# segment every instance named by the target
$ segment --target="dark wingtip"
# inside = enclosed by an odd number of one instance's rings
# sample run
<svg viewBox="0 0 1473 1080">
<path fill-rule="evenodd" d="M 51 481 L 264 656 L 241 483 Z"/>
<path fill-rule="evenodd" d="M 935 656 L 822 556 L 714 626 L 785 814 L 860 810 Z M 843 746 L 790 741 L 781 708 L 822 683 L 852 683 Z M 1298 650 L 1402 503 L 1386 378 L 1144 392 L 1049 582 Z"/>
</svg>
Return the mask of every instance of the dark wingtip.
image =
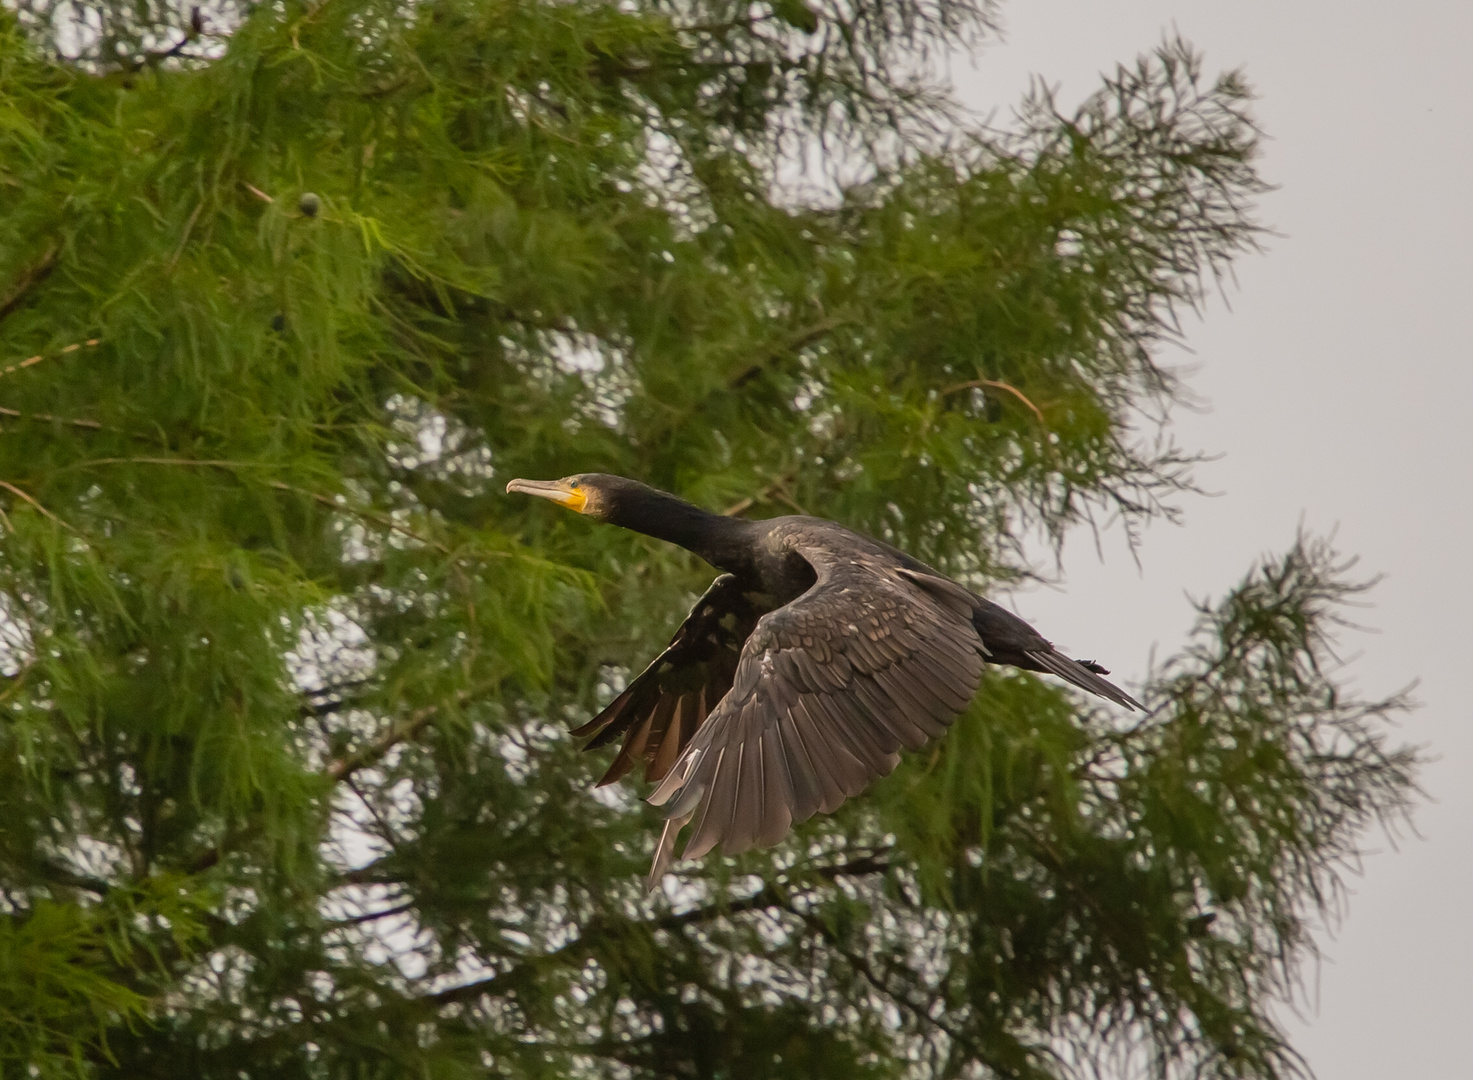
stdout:
<svg viewBox="0 0 1473 1080">
<path fill-rule="evenodd" d="M 614 760 L 599 781 L 595 784 L 596 788 L 606 787 L 618 782 L 630 771 L 634 763 L 632 759 L 621 753 Z"/>
<path fill-rule="evenodd" d="M 601 729 L 604 723 L 604 718 L 601 713 L 589 721 L 578 727 L 571 729 L 569 733 L 573 738 L 583 738 L 594 734 Z"/>
<path fill-rule="evenodd" d="M 635 687 L 631 684 L 589 721 L 569 732 L 573 738 L 593 737 L 582 749 L 587 750 L 597 749 L 611 742 L 624 733 L 632 722 L 632 716 L 626 715 L 624 709 L 633 695 Z"/>
</svg>

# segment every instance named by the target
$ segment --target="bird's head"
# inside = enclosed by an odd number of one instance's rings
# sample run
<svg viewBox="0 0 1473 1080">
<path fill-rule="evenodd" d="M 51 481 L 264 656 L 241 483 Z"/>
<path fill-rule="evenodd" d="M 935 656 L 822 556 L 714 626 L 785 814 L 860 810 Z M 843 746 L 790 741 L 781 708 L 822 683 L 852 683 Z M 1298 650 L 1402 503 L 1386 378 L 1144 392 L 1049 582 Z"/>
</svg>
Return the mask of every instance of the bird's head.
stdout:
<svg viewBox="0 0 1473 1080">
<path fill-rule="evenodd" d="M 656 494 L 653 490 L 640 483 L 622 477 L 598 473 L 582 473 L 551 481 L 541 481 L 514 479 L 507 484 L 506 491 L 510 493 L 523 493 L 550 500 L 573 511 L 601 521 L 613 521 L 620 507 L 638 498 L 645 493 Z"/>
</svg>

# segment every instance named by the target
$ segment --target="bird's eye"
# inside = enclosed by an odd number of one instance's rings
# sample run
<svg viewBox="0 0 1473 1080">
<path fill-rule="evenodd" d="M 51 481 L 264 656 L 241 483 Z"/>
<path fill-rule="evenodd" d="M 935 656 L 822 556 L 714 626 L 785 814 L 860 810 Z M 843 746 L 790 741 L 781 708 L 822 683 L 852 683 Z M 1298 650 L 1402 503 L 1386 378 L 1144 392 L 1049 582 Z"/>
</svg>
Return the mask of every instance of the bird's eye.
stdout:
<svg viewBox="0 0 1473 1080">
<path fill-rule="evenodd" d="M 575 480 L 570 480 L 568 486 L 572 489 L 576 489 L 580 487 L 579 482 Z"/>
</svg>

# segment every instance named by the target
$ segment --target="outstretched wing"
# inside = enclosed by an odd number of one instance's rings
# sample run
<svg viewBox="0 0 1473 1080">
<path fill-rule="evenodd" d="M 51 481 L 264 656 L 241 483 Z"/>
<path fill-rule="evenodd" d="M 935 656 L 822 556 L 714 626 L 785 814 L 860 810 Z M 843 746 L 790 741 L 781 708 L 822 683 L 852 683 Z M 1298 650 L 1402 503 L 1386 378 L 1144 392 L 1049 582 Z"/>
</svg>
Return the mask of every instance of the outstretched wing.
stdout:
<svg viewBox="0 0 1473 1080">
<path fill-rule="evenodd" d="M 727 854 L 779 842 L 794 825 L 819 811 L 830 812 L 897 765 L 901 748 L 916 748 L 944 732 L 977 690 L 984 666 L 983 647 L 966 608 L 912 586 L 894 561 L 878 554 L 835 553 L 798 535 L 790 545 L 814 567 L 816 583 L 798 599 L 760 618 L 742 650 L 730 691 L 711 714 L 648 801 L 670 807 L 651 882 L 657 881 L 673 849 L 674 833 L 688 815 L 696 822 L 682 857 L 698 858 L 720 843 Z"/>
<path fill-rule="evenodd" d="M 743 645 L 762 613 L 745 596 L 734 576 L 727 574 L 717 578 L 688 615 L 668 647 L 597 716 L 571 733 L 576 737 L 594 736 L 584 749 L 599 748 L 624 735 L 624 744 L 598 785 L 615 783 L 643 760 L 646 780 L 653 783 L 663 779 L 706 717 L 731 687 Z"/>
</svg>

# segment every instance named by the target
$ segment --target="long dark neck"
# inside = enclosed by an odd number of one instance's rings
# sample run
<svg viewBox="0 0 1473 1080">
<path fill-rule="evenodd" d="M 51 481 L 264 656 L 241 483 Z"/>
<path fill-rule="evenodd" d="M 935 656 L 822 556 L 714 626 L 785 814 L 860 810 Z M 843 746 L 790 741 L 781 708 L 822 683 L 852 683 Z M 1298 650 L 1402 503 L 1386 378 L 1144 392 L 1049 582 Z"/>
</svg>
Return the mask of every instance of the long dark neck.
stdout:
<svg viewBox="0 0 1473 1080">
<path fill-rule="evenodd" d="M 740 573 L 752 562 L 749 535 L 751 527 L 749 522 L 712 513 L 656 489 L 644 488 L 621 492 L 606 521 L 681 546 L 718 568 Z"/>
</svg>

